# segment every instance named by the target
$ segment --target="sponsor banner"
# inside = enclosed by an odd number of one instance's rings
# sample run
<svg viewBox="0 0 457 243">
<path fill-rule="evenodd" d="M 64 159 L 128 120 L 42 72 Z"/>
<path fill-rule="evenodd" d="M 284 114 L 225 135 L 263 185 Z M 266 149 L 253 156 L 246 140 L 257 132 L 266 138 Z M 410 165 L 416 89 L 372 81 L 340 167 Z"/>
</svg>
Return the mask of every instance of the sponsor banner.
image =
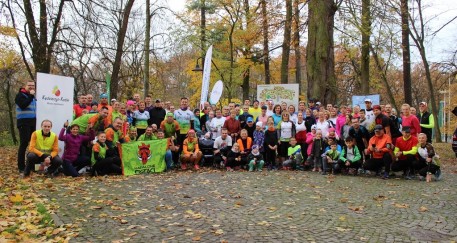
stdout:
<svg viewBox="0 0 457 243">
<path fill-rule="evenodd" d="M 203 75 L 202 84 L 201 94 L 200 105 L 202 110 L 204 103 L 205 101 L 206 103 L 208 96 L 210 80 L 211 68 L 212 61 L 211 63 L 212 55 L 212 46 L 210 46 L 206 53 L 204 63 Z"/>
<path fill-rule="evenodd" d="M 212 92 L 211 92 L 209 101 L 211 105 L 215 105 L 220 100 L 223 90 L 223 82 L 220 80 L 216 82 L 213 87 Z"/>
<path fill-rule="evenodd" d="M 58 136 L 63 125 L 67 120 L 71 123 L 73 116 L 74 85 L 74 78 L 42 73 L 37 73 L 36 95 L 37 103 L 37 121 L 36 128 L 41 130 L 41 122 L 46 119 L 52 121 L 52 131 Z M 63 141 L 59 141 L 59 155 L 62 156 L 64 145 Z"/>
<path fill-rule="evenodd" d="M 144 141 L 140 141 L 128 143 L 124 143 L 121 145 L 120 152 L 122 162 L 123 174 L 126 176 L 140 174 L 145 174 L 161 172 L 165 171 L 166 167 L 165 159 L 165 155 L 167 147 L 167 139 L 157 139 L 159 140 Z"/>
<path fill-rule="evenodd" d="M 368 95 L 352 96 L 352 106 L 358 105 L 362 108 L 360 109 L 366 109 L 366 107 L 364 101 L 366 99 L 371 99 L 372 103 L 372 105 L 379 105 L 380 103 L 380 95 L 378 94 L 374 94 L 372 95 Z"/>
<path fill-rule="evenodd" d="M 294 105 L 297 109 L 299 101 L 299 84 L 272 84 L 268 85 L 257 85 L 257 99 L 262 102 L 266 102 L 268 100 L 272 100 L 275 105 L 284 102 L 288 105 Z"/>
</svg>

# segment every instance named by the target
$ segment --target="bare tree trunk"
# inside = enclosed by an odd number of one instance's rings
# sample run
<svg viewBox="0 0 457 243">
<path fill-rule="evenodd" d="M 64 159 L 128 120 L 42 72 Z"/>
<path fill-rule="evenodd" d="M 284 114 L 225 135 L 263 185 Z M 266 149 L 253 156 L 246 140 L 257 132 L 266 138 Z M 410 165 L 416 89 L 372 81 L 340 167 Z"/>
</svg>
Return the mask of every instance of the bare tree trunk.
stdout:
<svg viewBox="0 0 457 243">
<path fill-rule="evenodd" d="M 389 84 L 387 79 L 385 70 L 383 68 L 380 60 L 378 56 L 373 47 L 369 43 L 369 47 L 371 50 L 376 67 L 378 71 L 381 75 L 381 80 L 382 80 L 387 91 L 388 97 L 394 109 L 395 108 L 398 112 L 399 110 L 396 103 L 394 95 L 393 96 L 392 90 Z"/>
<path fill-rule="evenodd" d="M 262 14 L 263 44 L 263 52 L 264 68 L 265 80 L 265 84 L 270 84 L 270 78 L 269 47 L 269 42 L 268 44 L 269 36 L 268 38 L 269 33 L 268 29 L 269 29 L 268 23 L 267 8 L 267 4 L 266 0 L 261 0 Z"/>
<path fill-rule="evenodd" d="M 150 52 L 150 43 L 151 15 L 150 4 L 150 0 L 146 0 L 146 28 L 145 32 L 144 63 L 144 93 L 143 97 L 146 97 L 149 93 L 149 78 L 150 62 L 149 58 Z"/>
<path fill-rule="evenodd" d="M 124 10 L 121 26 L 121 27 L 119 31 L 117 39 L 117 43 L 115 59 L 113 65 L 113 70 L 111 80 L 111 91 L 110 89 L 111 98 L 117 98 L 118 89 L 119 85 L 119 75 L 121 63 L 122 56 L 124 51 L 123 48 L 124 43 L 127 30 L 129 17 L 131 10 L 133 6 L 134 0 L 128 0 L 128 1 Z"/>
<path fill-rule="evenodd" d="M 6 98 L 8 110 L 9 126 L 9 128 L 13 142 L 16 145 L 18 141 L 17 140 L 15 130 L 13 114 L 13 105 L 11 101 L 11 79 L 7 77 L 6 84 Z"/>
<path fill-rule="evenodd" d="M 284 30 L 284 37 L 282 47 L 282 51 L 281 72 L 281 82 L 282 84 L 286 84 L 288 83 L 289 71 L 289 63 L 290 49 L 291 37 L 292 15 L 292 0 L 285 0 L 286 6 L 286 16 Z"/>
<path fill-rule="evenodd" d="M 409 17 L 408 0 L 401 0 L 401 4 L 400 9 L 401 13 L 402 31 L 402 42 L 403 64 L 403 75 L 404 89 L 405 103 L 412 104 L 411 75 L 410 51 L 409 36 L 410 32 L 409 27 Z"/>
<path fill-rule="evenodd" d="M 362 36 L 361 59 L 361 94 L 369 94 L 370 72 L 370 47 L 371 25 L 370 2 L 370 0 L 362 0 L 362 9 L 361 28 Z"/>
<path fill-rule="evenodd" d="M 336 83 L 336 79 L 334 69 L 334 42 L 333 37 L 334 19 L 334 15 L 337 9 L 337 5 L 331 0 L 310 0 L 308 7 L 309 13 L 308 36 L 307 57 L 307 73 L 308 87 L 307 94 L 308 98 L 317 98 L 324 104 L 328 103 L 335 104 L 337 94 Z"/>
<path fill-rule="evenodd" d="M 296 71 L 295 75 L 296 79 L 296 83 L 299 84 L 299 93 L 300 95 L 302 90 L 301 79 L 301 61 L 300 40 L 300 15 L 299 4 L 299 0 L 294 0 L 293 4 L 294 14 L 294 18 L 293 24 L 294 34 L 293 43 L 295 55 L 295 65 Z"/>
<path fill-rule="evenodd" d="M 434 115 L 435 129 L 435 138 L 438 143 L 442 142 L 440 129 L 438 121 L 438 117 L 439 111 L 438 107 L 436 103 L 435 94 L 435 88 L 432 81 L 430 70 L 430 66 L 426 55 L 425 42 L 426 33 L 425 29 L 426 25 L 426 21 L 424 21 L 421 0 L 414 0 L 417 4 L 417 9 L 419 18 L 418 21 L 419 26 L 416 26 L 416 22 L 411 19 L 412 28 L 410 30 L 408 27 L 408 33 L 413 40 L 420 54 L 425 70 L 426 77 L 428 89 L 430 93 L 430 102 L 432 106 L 432 114 Z M 406 17 L 410 20 L 411 16 L 408 14 Z M 412 100 L 412 94 L 410 93 L 411 98 Z"/>
</svg>

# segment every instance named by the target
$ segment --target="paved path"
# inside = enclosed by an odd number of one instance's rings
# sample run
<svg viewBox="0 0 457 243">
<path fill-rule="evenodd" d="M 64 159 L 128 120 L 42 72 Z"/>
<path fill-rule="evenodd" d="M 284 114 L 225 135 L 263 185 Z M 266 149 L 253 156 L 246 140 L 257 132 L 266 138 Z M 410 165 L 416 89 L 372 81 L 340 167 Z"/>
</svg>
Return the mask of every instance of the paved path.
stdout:
<svg viewBox="0 0 457 243">
<path fill-rule="evenodd" d="M 169 173 L 158 175 L 136 176 L 127 178 L 87 178 L 74 183 L 71 178 L 55 179 L 55 186 L 49 186 L 44 194 L 57 201 L 60 207 L 57 213 L 57 223 L 73 224 L 78 223 L 82 229 L 75 242 L 189 242 L 193 241 L 210 242 L 340 242 L 356 241 L 369 242 L 457 241 L 457 175 L 446 174 L 443 181 L 430 183 L 392 179 L 386 181 L 373 177 L 355 176 L 323 176 L 310 172 L 279 171 L 258 173 L 209 171 L 200 173 L 192 172 Z"/>
</svg>

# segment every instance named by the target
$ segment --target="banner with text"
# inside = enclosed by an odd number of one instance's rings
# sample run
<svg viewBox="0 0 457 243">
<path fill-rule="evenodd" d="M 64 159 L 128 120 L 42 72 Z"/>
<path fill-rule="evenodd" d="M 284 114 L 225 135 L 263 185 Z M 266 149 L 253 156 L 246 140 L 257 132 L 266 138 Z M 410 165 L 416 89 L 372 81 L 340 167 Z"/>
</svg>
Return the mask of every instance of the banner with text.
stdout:
<svg viewBox="0 0 457 243">
<path fill-rule="evenodd" d="M 156 140 L 144 141 L 140 141 L 129 143 L 125 143 L 121 145 L 120 153 L 122 162 L 123 174 L 124 176 L 139 174 L 144 174 L 162 172 L 166 169 L 165 156 L 166 151 L 167 147 L 167 139 L 160 139 Z"/>
<path fill-rule="evenodd" d="M 275 105 L 284 102 L 288 105 L 294 105 L 297 109 L 299 100 L 299 84 L 272 84 L 268 85 L 257 85 L 257 100 L 262 101 L 272 100 Z"/>
<path fill-rule="evenodd" d="M 37 73 L 36 95 L 37 103 L 37 121 L 36 128 L 41 130 L 41 122 L 46 119 L 50 120 L 52 123 L 52 131 L 58 135 L 63 125 L 67 120 L 71 123 L 73 116 L 74 83 L 74 78 L 42 73 Z M 59 155 L 62 155 L 64 146 L 63 142 L 59 140 Z"/>
</svg>

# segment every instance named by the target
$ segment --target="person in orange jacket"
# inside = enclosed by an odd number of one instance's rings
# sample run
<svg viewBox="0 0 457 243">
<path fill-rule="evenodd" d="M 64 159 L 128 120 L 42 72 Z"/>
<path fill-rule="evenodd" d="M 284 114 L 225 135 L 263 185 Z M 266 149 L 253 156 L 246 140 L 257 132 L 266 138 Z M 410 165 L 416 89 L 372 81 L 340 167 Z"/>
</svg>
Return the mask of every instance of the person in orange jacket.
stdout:
<svg viewBox="0 0 457 243">
<path fill-rule="evenodd" d="M 382 125 L 376 125 L 374 128 L 375 135 L 369 140 L 367 149 L 365 149 L 365 154 L 373 156 L 370 159 L 366 160 L 363 166 L 364 170 L 375 171 L 378 175 L 383 166 L 385 168 L 384 173 L 381 179 L 388 179 L 389 177 L 390 168 L 392 161 L 392 142 L 391 137 L 384 133 L 384 129 L 383 129 Z"/>
<path fill-rule="evenodd" d="M 187 136 L 183 143 L 183 149 L 181 157 L 181 169 L 183 170 L 187 169 L 187 165 L 189 164 L 193 164 L 195 169 L 199 171 L 199 162 L 201 161 L 202 157 L 202 153 L 199 148 L 198 142 L 198 138 L 195 135 L 195 130 L 192 129 L 188 131 Z"/>
</svg>

